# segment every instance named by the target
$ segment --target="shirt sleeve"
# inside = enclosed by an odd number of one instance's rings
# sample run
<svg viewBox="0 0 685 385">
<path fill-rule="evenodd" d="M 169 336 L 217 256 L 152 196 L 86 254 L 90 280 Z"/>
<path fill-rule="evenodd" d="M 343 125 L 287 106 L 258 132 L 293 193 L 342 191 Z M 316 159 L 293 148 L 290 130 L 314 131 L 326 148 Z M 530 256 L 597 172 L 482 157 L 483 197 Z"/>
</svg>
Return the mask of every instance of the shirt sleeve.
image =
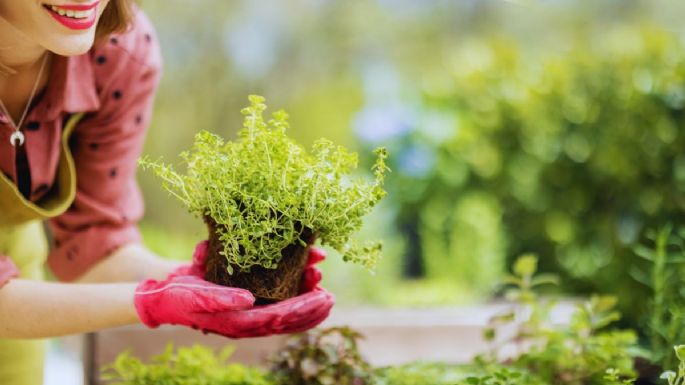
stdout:
<svg viewBox="0 0 685 385">
<path fill-rule="evenodd" d="M 99 85 L 101 97 L 101 107 L 99 111 L 84 118 L 75 129 L 70 142 L 77 173 L 77 190 L 75 200 L 67 212 L 48 221 L 54 237 L 54 246 L 48 258 L 48 264 L 57 278 L 63 281 L 72 281 L 84 274 L 90 267 L 126 244 L 140 242 L 141 238 L 137 225 L 144 212 L 143 199 L 136 180 L 137 160 L 141 153 L 146 129 L 149 123 L 155 93 L 161 73 L 161 62 L 155 49 L 142 60 L 133 56 L 124 65 L 116 66 L 109 71 L 108 81 Z M 151 34 L 145 33 L 145 39 L 149 42 Z"/>
</svg>

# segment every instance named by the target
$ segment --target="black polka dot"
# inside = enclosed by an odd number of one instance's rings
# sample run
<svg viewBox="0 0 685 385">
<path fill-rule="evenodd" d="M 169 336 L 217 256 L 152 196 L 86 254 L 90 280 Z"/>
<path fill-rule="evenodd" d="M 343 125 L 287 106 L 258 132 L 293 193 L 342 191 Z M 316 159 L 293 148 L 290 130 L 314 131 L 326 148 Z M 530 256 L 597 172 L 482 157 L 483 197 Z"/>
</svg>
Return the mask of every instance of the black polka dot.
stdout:
<svg viewBox="0 0 685 385">
<path fill-rule="evenodd" d="M 40 122 L 36 121 L 31 121 L 27 123 L 26 127 L 28 131 L 37 131 L 40 127 L 41 126 Z"/>
<path fill-rule="evenodd" d="M 150 34 L 145 34 L 145 36 L 144 37 L 147 42 L 151 42 L 152 38 Z"/>
<path fill-rule="evenodd" d="M 143 118 L 142 119 L 142 115 L 137 115 L 135 119 L 136 124 L 140 124 L 141 123 Z"/>
<path fill-rule="evenodd" d="M 61 242 L 59 240 L 55 240 L 55 247 L 59 247 L 61 246 Z"/>
<path fill-rule="evenodd" d="M 112 95 L 114 99 L 118 100 L 119 99 L 122 97 L 122 92 L 119 90 L 115 90 Z"/>
<path fill-rule="evenodd" d="M 128 222 L 129 220 L 127 216 L 126 215 L 122 215 L 121 219 L 122 219 L 123 222 Z"/>
<path fill-rule="evenodd" d="M 39 195 L 44 193 L 48 191 L 49 187 L 47 184 L 41 184 L 33 191 L 34 195 Z"/>
<path fill-rule="evenodd" d="M 90 149 L 95 151 L 96 150 L 99 148 L 99 144 L 94 142 L 92 143 L 90 143 L 89 146 Z"/>
<path fill-rule="evenodd" d="M 116 168 L 112 168 L 109 173 L 110 178 L 114 178 L 116 177 L 118 172 Z"/>
<path fill-rule="evenodd" d="M 105 56 L 101 55 L 100 55 L 96 58 L 96 62 L 99 64 L 104 64 L 107 60 Z"/>
<path fill-rule="evenodd" d="M 110 40 L 111 43 L 115 45 L 118 44 L 118 39 L 116 37 L 112 37 Z"/>
</svg>

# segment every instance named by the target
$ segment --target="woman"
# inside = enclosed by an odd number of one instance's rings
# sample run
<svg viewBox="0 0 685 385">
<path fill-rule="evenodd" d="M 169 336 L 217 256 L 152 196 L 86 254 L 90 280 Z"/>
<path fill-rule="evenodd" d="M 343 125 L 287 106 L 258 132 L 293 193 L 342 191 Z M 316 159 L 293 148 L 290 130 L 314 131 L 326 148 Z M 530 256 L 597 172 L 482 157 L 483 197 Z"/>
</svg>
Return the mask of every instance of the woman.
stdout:
<svg viewBox="0 0 685 385">
<path fill-rule="evenodd" d="M 161 324 L 178 324 L 236 338 L 302 331 L 323 322 L 333 304 L 333 296 L 317 287 L 322 275 L 312 265 L 324 258 L 318 250 L 313 250 L 303 281 L 303 295 L 271 306 L 253 307 L 254 298 L 248 291 L 214 285 L 202 279 L 206 243 L 199 243 L 191 265 L 182 265 L 163 260 L 141 246 L 136 224 L 144 210 L 135 178 L 136 160 L 140 153 L 162 64 L 153 28 L 143 14 L 135 10 L 131 0 L 1 0 L 0 5 L 0 195 L 0 385 L 33 385 L 42 383 L 43 344 L 35 339 L 91 331 L 139 322 L 153 328 Z M 45 259 L 55 276 L 66 283 L 40 282 Z M 43 232 L 43 220 L 47 221 L 54 239 L 49 253 Z"/>
</svg>

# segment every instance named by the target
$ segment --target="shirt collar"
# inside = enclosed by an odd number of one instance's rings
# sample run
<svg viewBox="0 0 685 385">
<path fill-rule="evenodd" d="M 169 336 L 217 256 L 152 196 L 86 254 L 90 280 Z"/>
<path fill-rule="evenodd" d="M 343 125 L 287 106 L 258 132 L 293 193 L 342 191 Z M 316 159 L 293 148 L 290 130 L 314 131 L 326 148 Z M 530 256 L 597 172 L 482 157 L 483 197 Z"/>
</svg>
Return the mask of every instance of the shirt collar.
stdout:
<svg viewBox="0 0 685 385">
<path fill-rule="evenodd" d="M 39 118 L 47 120 L 53 120 L 58 118 L 62 112 L 72 113 L 97 111 L 100 107 L 100 102 L 96 88 L 95 76 L 90 55 L 87 53 L 82 55 L 69 57 L 54 55 L 51 75 L 42 105 L 43 110 L 39 112 Z"/>
</svg>

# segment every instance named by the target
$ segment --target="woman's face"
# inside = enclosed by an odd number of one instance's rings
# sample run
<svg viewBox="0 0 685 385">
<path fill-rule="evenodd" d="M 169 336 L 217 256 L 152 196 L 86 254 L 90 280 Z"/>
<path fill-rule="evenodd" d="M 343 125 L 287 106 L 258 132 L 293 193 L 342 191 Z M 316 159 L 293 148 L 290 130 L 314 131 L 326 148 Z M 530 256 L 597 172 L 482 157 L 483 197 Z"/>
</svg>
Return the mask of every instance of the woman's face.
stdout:
<svg viewBox="0 0 685 385">
<path fill-rule="evenodd" d="M 0 0 L 0 18 L 6 21 L 28 40 L 54 53 L 65 56 L 79 55 L 88 51 L 93 45 L 97 23 L 109 0 Z"/>
</svg>

